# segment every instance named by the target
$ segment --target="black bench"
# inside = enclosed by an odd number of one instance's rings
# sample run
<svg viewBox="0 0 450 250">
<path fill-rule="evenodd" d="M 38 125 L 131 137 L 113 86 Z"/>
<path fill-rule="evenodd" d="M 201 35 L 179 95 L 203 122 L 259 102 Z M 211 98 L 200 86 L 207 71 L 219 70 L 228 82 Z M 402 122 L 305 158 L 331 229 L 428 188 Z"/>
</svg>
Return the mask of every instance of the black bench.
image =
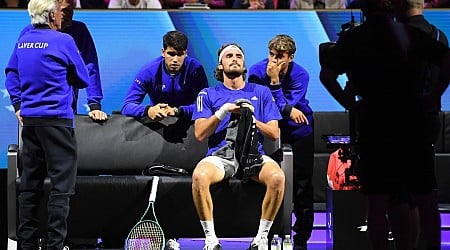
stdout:
<svg viewBox="0 0 450 250">
<path fill-rule="evenodd" d="M 207 142 L 198 142 L 193 135 L 193 122 L 173 118 L 159 122 L 142 122 L 130 117 L 114 114 L 107 121 L 98 123 L 83 115 L 76 115 L 75 130 L 78 146 L 78 172 L 76 186 L 76 193 L 71 200 L 71 209 L 68 221 L 68 241 L 74 243 L 96 243 L 100 237 L 106 247 L 123 247 L 124 241 L 129 231 L 139 219 L 147 206 L 152 176 L 141 176 L 141 171 L 147 166 L 153 163 L 160 163 L 186 169 L 190 174 L 196 164 L 206 154 Z M 245 183 L 233 178 L 211 187 L 214 204 L 215 224 L 218 237 L 253 237 L 257 232 L 260 216 L 262 200 L 265 190 L 264 186 L 251 181 Z M 155 209 L 160 223 L 167 236 L 181 238 L 203 238 L 204 236 L 192 199 L 191 186 L 191 175 L 185 176 L 161 176 L 157 193 Z M 276 233 L 280 235 L 291 234 L 292 191 L 292 182 L 289 178 L 292 174 L 292 153 L 289 147 L 281 148 L 279 141 L 265 140 L 264 146 L 266 153 L 279 161 L 287 176 L 284 201 L 274 222 L 271 233 Z M 11 144 L 8 151 L 8 239 L 16 240 L 17 215 L 16 192 L 18 186 L 20 163 L 20 146 Z M 46 221 L 45 209 L 41 209 L 42 222 Z"/>
</svg>

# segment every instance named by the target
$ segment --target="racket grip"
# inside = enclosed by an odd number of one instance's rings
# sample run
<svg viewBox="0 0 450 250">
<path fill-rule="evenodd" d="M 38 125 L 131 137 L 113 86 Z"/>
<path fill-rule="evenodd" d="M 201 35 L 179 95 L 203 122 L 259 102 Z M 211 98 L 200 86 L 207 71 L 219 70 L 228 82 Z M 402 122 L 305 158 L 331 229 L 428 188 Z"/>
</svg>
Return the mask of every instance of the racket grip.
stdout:
<svg viewBox="0 0 450 250">
<path fill-rule="evenodd" d="M 159 176 L 153 176 L 152 186 L 150 195 L 149 200 L 150 202 L 154 202 L 156 198 L 157 188 L 158 188 Z"/>
</svg>

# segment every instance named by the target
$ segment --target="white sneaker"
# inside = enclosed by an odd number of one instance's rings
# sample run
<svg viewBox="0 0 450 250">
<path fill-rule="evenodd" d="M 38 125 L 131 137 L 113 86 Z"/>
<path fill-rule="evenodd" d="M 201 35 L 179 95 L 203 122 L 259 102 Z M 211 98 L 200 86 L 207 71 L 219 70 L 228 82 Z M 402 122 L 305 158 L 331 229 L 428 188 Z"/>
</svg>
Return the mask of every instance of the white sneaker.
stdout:
<svg viewBox="0 0 450 250">
<path fill-rule="evenodd" d="M 218 242 L 211 242 L 205 241 L 205 247 L 204 245 L 203 250 L 222 250 L 221 244 Z"/>
<path fill-rule="evenodd" d="M 165 249 L 166 250 L 180 250 L 180 244 L 175 240 L 177 239 L 170 239 L 166 242 Z"/>
<path fill-rule="evenodd" d="M 68 246 L 64 246 L 62 250 L 70 250 Z"/>
<path fill-rule="evenodd" d="M 258 238 L 255 238 L 253 239 L 248 249 L 246 250 L 259 250 L 263 249 L 264 250 L 268 249 L 268 240 L 267 236 L 263 236 L 257 239 Z"/>
</svg>

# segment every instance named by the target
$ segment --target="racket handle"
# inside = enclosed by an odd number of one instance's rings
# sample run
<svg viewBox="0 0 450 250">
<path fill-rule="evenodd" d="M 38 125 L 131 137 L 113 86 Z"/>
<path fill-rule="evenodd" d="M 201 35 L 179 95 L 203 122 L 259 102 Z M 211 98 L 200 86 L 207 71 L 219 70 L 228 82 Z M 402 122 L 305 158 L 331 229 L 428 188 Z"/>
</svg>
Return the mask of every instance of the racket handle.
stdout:
<svg viewBox="0 0 450 250">
<path fill-rule="evenodd" d="M 150 202 L 154 202 L 156 198 L 157 188 L 158 188 L 159 176 L 153 176 L 152 186 L 150 195 L 149 200 Z"/>
</svg>

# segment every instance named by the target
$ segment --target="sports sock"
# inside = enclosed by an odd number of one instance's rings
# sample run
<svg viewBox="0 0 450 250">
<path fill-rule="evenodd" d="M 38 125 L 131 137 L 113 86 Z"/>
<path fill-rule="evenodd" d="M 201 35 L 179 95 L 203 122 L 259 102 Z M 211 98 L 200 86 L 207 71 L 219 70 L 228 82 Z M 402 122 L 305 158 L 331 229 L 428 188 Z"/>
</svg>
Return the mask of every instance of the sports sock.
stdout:
<svg viewBox="0 0 450 250">
<path fill-rule="evenodd" d="M 210 242 L 218 242 L 217 236 L 216 236 L 214 227 L 214 223 L 211 219 L 211 221 L 200 221 L 201 224 L 206 238 L 205 241 Z"/>
<path fill-rule="evenodd" d="M 255 238 L 256 239 L 260 239 L 262 237 L 267 237 L 271 227 L 273 223 L 273 221 L 269 221 L 264 219 L 261 219 L 259 225 L 258 232 Z"/>
</svg>

